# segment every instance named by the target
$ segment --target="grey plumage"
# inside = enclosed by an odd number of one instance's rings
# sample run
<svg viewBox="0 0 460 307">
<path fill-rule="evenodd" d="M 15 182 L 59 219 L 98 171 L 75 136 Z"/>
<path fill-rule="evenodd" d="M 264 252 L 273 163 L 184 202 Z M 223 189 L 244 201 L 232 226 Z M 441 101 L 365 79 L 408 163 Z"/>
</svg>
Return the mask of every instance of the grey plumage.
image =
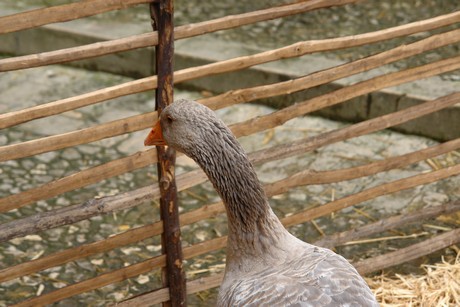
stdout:
<svg viewBox="0 0 460 307">
<path fill-rule="evenodd" d="M 254 170 L 243 149 L 226 125 L 209 109 L 196 102 L 184 99 L 177 101 L 163 110 L 160 121 L 163 137 L 167 144 L 189 156 L 196 161 L 205 172 L 223 200 L 227 213 L 229 230 L 225 276 L 219 292 L 218 306 L 378 306 L 374 296 L 365 282 L 353 267 L 342 257 L 329 250 L 311 245 L 296 238 L 287 231 L 270 208 L 267 198 Z"/>
</svg>

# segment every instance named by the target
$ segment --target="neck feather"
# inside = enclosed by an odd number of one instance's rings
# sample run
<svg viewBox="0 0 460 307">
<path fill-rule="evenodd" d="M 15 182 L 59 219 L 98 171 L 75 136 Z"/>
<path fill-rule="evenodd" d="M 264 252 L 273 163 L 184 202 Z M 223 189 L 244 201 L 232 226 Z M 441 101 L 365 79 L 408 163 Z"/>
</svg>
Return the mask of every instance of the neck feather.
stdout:
<svg viewBox="0 0 460 307">
<path fill-rule="evenodd" d="M 241 146 L 226 127 L 222 127 L 213 138 L 209 138 L 206 144 L 199 145 L 191 156 L 203 169 L 218 192 L 224 203 L 227 211 L 229 230 L 229 247 L 233 246 L 241 252 L 248 253 L 264 252 L 279 239 L 280 235 L 286 231 L 270 208 L 265 192 L 257 177 L 254 169 Z"/>
</svg>

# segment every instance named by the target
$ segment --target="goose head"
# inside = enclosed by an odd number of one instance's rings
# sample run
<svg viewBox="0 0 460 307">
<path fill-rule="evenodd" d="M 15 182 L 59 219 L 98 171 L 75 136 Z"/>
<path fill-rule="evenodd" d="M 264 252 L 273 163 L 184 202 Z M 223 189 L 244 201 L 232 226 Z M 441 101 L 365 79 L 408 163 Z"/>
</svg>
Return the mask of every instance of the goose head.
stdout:
<svg viewBox="0 0 460 307">
<path fill-rule="evenodd" d="M 215 114 L 211 109 L 197 102 L 185 99 L 181 99 L 166 107 L 161 113 L 159 119 L 147 137 L 144 142 L 144 146 L 163 145 L 167 145 L 189 156 L 193 157 L 197 150 L 202 151 L 203 147 L 224 142 L 234 143 L 233 138 L 226 137 L 231 133 L 225 125 Z"/>
</svg>

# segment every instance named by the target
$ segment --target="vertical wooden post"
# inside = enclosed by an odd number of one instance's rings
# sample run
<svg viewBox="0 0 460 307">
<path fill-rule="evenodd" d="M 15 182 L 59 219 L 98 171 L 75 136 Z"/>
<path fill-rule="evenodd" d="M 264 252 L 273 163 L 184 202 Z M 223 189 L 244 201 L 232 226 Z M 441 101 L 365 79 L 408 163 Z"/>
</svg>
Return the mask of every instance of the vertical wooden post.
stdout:
<svg viewBox="0 0 460 307">
<path fill-rule="evenodd" d="M 174 149 L 167 147 L 157 146 L 159 183 L 161 192 L 160 209 L 163 226 L 162 243 L 163 251 L 166 255 L 166 267 L 162 273 L 163 285 L 169 287 L 170 301 L 162 305 L 164 306 L 186 306 L 186 284 L 185 275 L 182 264 L 183 257 L 180 236 L 179 211 L 178 212 L 177 191 L 174 173 L 176 155 Z M 150 10 L 153 29 L 158 31 L 159 42 L 155 52 L 156 60 L 156 71 L 158 78 L 158 86 L 156 92 L 156 108 L 159 112 L 173 102 L 173 67 L 174 45 L 174 32 L 173 17 L 174 9 L 173 0 L 158 0 L 150 3 Z"/>
</svg>

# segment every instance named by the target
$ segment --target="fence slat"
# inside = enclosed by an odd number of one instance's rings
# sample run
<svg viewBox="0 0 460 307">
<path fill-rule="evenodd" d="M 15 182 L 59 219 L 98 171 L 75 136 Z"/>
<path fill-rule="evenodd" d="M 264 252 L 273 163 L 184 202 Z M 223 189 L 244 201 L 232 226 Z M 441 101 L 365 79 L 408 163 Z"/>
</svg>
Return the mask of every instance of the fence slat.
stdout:
<svg viewBox="0 0 460 307">
<path fill-rule="evenodd" d="M 0 60 L 0 72 L 34 67 L 85 59 L 93 57 L 145 47 L 154 46 L 158 44 L 158 33 L 150 33 L 137 35 L 105 42 L 100 42 L 83 46 L 70 48 L 30 55 Z M 279 18 L 327 7 L 344 5 L 358 2 L 360 0 L 315 0 L 305 1 L 298 3 L 236 15 L 224 17 L 208 21 L 176 27 L 174 35 L 176 39 L 181 39 L 233 28 L 262 21 Z M 443 24 L 445 18 L 441 18 L 438 23 Z"/>
<path fill-rule="evenodd" d="M 285 58 L 291 58 L 322 51 L 329 51 L 358 46 L 366 43 L 380 41 L 400 36 L 404 33 L 408 34 L 417 32 L 421 29 L 417 23 L 358 35 L 315 41 L 301 42 L 281 48 L 252 55 L 240 57 L 215 63 L 176 71 L 174 75 L 175 83 L 178 83 L 202 77 L 238 70 L 265 63 Z M 58 114 L 67 111 L 101 102 L 106 100 L 154 89 L 157 85 L 157 76 L 152 76 L 72 97 L 0 115 L 0 129 L 26 122 L 35 119 Z M 374 56 L 340 66 L 345 73 L 342 77 L 346 77 L 355 74 L 351 71 L 347 73 L 347 69 L 352 68 L 356 73 L 370 70 L 371 65 L 381 66 L 404 58 L 453 43 L 458 42 L 459 30 L 436 35 L 411 44 L 401 46 Z M 326 74 L 326 72 L 318 72 L 304 78 L 296 84 L 304 84 L 297 90 L 302 90 L 309 87 L 339 79 L 333 74 Z M 265 86 L 266 88 L 258 87 L 262 93 L 269 89 L 273 92 L 281 92 L 278 87 Z M 246 93 L 249 89 L 244 89 L 242 93 L 235 91 L 233 95 Z M 384 62 L 371 62 L 377 57 Z M 292 93 L 294 84 L 287 83 Z M 252 93 L 248 93 L 246 98 L 251 97 Z M 460 11 L 457 18 L 460 22 Z M 426 25 L 433 26 L 430 22 Z M 220 98 L 226 97 L 220 94 Z M 353 63 L 360 63 L 360 65 L 352 64 Z M 401 27 L 405 27 L 402 32 Z M 345 70 L 345 65 L 349 65 Z"/>
<path fill-rule="evenodd" d="M 65 225 L 74 223 L 88 218 L 134 207 L 147 200 L 156 199 L 161 195 L 158 186 L 153 186 L 148 186 L 132 191 L 110 196 L 88 200 L 81 204 L 68 206 L 60 209 L 39 213 L 35 215 L 11 222 L 0 224 L 0 242 L 16 237 Z M 192 183 L 196 183 L 197 177 L 204 182 L 207 177 L 200 172 L 189 172 L 178 178 L 178 190 L 185 189 Z"/>
<path fill-rule="evenodd" d="M 378 271 L 382 269 L 404 263 L 427 255 L 447 247 L 460 243 L 460 228 L 458 228 L 444 233 L 425 240 L 419 243 L 414 244 L 404 248 L 368 259 L 363 260 L 353 264 L 358 272 L 363 275 L 372 272 Z"/>
<path fill-rule="evenodd" d="M 109 87 L 83 94 L 51 102 L 20 110 L 2 114 L 0 114 L 0 129 L 6 128 L 12 126 L 32 120 L 63 113 L 63 112 L 95 104 L 104 101 L 128 95 L 142 92 L 154 89 L 157 87 L 157 77 L 155 76 L 145 78 L 128 82 L 118 85 Z"/>
<path fill-rule="evenodd" d="M 435 156 L 453 151 L 460 148 L 460 138 L 414 152 L 399 156 L 393 157 L 359 166 L 349 168 L 327 171 L 318 171 L 307 169 L 296 173 L 284 179 L 266 185 L 265 188 L 268 193 L 273 190 L 278 194 L 282 194 L 295 187 L 309 185 L 322 184 L 326 184 L 350 180 L 373 175 L 393 169 L 401 168 L 408 165 L 428 159 Z M 312 147 L 308 147 L 307 151 L 311 151 Z M 317 145 L 313 147 L 318 148 Z"/>
<path fill-rule="evenodd" d="M 322 206 L 310 209 L 304 211 L 290 216 L 283 219 L 283 224 L 287 226 L 297 225 L 297 224 L 306 222 L 342 209 L 349 207 L 354 204 L 361 203 L 375 198 L 381 196 L 415 187 L 416 186 L 427 184 L 460 174 L 460 164 L 431 172 L 413 176 L 408 178 L 398 180 L 367 189 L 363 191 L 334 201 Z"/>
<path fill-rule="evenodd" d="M 27 306 L 34 307 L 38 305 L 48 304 L 85 292 L 89 291 L 117 282 L 160 268 L 166 264 L 166 258 L 164 254 L 144 261 L 107 273 L 98 276 L 54 291 L 42 295 L 17 304 L 16 306 Z M 183 251 L 185 260 L 201 254 L 203 250 L 212 249 L 218 249 L 222 248 L 226 245 L 227 239 L 226 237 L 221 237 L 207 241 L 184 248 Z"/>
<path fill-rule="evenodd" d="M 160 216 L 163 223 L 163 231 L 161 235 L 161 240 L 162 252 L 166 257 L 166 265 L 162 270 L 162 285 L 169 288 L 170 301 L 163 303 L 163 307 L 177 306 L 186 306 L 186 284 L 185 271 L 183 267 L 183 257 L 181 239 L 181 232 L 179 220 L 179 211 L 177 189 L 175 173 L 176 152 L 172 147 L 156 146 L 158 160 L 157 165 L 158 183 L 160 190 Z M 173 77 L 174 73 L 173 65 L 174 51 L 174 21 L 173 23 L 174 9 L 173 0 L 162 0 L 158 2 L 150 4 L 150 11 L 153 29 L 158 31 L 159 42 L 155 50 L 155 69 L 157 73 L 158 85 L 155 93 L 156 107 L 159 116 L 162 110 L 173 103 L 174 85 Z"/>
<path fill-rule="evenodd" d="M 199 100 L 214 109 L 216 109 L 236 103 L 249 101 L 274 96 L 312 87 L 321 84 L 362 71 L 364 67 L 371 69 L 376 67 L 377 63 L 385 64 L 391 61 L 400 59 L 404 56 L 412 55 L 411 50 L 418 50 L 425 51 L 431 46 L 451 43 L 452 38 L 460 41 L 460 30 L 455 30 L 441 35 L 437 35 L 406 46 L 402 46 L 367 58 L 315 73 L 296 79 L 267 86 L 262 86 L 246 89 L 231 91 L 224 94 L 213 97 Z M 8 204 L 14 203 L 16 208 L 25 204 L 42 199 L 40 196 L 49 191 L 50 195 L 56 195 L 51 193 L 51 186 L 56 185 L 63 185 L 65 181 L 67 187 L 71 187 L 71 181 L 63 178 L 61 183 L 55 182 L 42 186 L 48 189 L 40 191 L 40 187 L 15 195 L 9 196 L 0 200 L 0 212 L 10 210 L 14 207 Z M 114 122 L 105 124 L 109 126 L 120 124 L 143 123 L 142 125 L 132 129 L 133 131 L 139 128 L 148 128 L 150 125 L 157 117 L 156 113 L 151 113 L 151 120 L 149 114 L 139 115 L 125 119 L 121 122 Z M 86 133 L 95 136 L 99 139 L 98 132 L 101 126 L 87 128 Z M 102 165 L 98 172 L 99 175 L 105 174 L 106 168 Z M 126 165 L 133 163 L 133 158 L 126 158 Z M 21 201 L 21 198 L 29 194 L 28 200 Z M 264 125 L 256 129 L 259 131 L 266 129 Z M 79 185 L 74 187 L 81 187 L 81 180 Z M 101 180 L 107 178 L 105 175 Z M 105 131 L 113 131 L 108 129 Z"/>
<path fill-rule="evenodd" d="M 352 263 L 357 269 L 359 273 L 363 275 L 380 270 L 418 258 L 422 257 L 439 250 L 453 245 L 460 242 L 460 229 L 453 230 L 433 237 L 423 242 L 417 243 L 401 249 L 378 256 L 366 259 L 358 262 Z M 141 295 L 131 299 L 117 303 L 118 307 L 140 307 L 149 304 L 158 304 L 168 299 L 166 289 L 161 289 Z M 188 294 L 210 289 L 221 285 L 224 273 L 213 274 L 213 275 L 195 280 L 188 283 L 188 287 L 191 289 Z"/>
<path fill-rule="evenodd" d="M 425 208 L 412 212 L 398 215 L 378 220 L 378 221 L 361 227 L 335 234 L 326 236 L 314 242 L 314 244 L 322 247 L 331 248 L 344 244 L 347 242 L 370 236 L 411 224 L 436 217 L 440 215 L 447 215 L 460 210 L 460 200 Z"/>
<path fill-rule="evenodd" d="M 0 162 L 12 159 L 17 159 L 34 155 L 50 151 L 62 149 L 68 147 L 89 143 L 103 139 L 145 129 L 151 127 L 152 123 L 157 119 L 157 112 L 150 112 L 121 119 L 98 125 L 94 127 L 86 128 L 65 133 L 46 137 L 35 140 L 0 147 Z M 15 150 L 28 150 L 28 153 L 20 153 Z"/>
<path fill-rule="evenodd" d="M 142 152 L 138 152 L 133 155 L 108 162 L 104 164 L 93 167 L 87 169 L 53 181 L 17 194 L 13 194 L 0 199 L 0 212 L 4 212 L 19 208 L 37 201 L 47 199 L 69 191 L 96 183 L 105 179 L 123 174 L 127 172 L 142 168 L 157 162 L 156 150 L 150 149 Z"/>
<path fill-rule="evenodd" d="M 237 136 L 245 136 L 261 130 L 271 128 L 295 117 L 327 107 L 377 90 L 452 71 L 460 68 L 460 55 L 417 67 L 383 75 L 331 92 L 291 106 L 268 115 L 249 120 L 239 124 L 233 131 Z M 90 142 L 113 136 L 148 128 L 155 118 L 156 113 L 146 113 L 84 129 L 21 143 L 4 146 L 0 147 L 0 162 L 20 158 Z"/>
<path fill-rule="evenodd" d="M 87 0 L 73 3 L 37 9 L 6 16 L 0 17 L 0 34 L 4 34 L 21 30 L 29 29 L 35 27 L 58 22 L 63 22 L 81 18 L 115 10 L 123 9 L 134 5 L 149 2 L 153 0 Z"/>
<path fill-rule="evenodd" d="M 289 120 L 324 108 L 332 106 L 359 96 L 367 94 L 374 91 L 428 77 L 455 70 L 460 68 L 460 56 L 458 56 L 425 65 L 376 77 L 357 83 L 323 95 L 315 97 L 306 101 L 297 103 L 275 112 L 242 122 L 234 126 L 233 133 L 239 137 L 249 135 L 262 129 L 269 129 L 284 123 Z M 441 99 L 455 99 L 458 104 L 458 92 L 447 96 Z M 299 145 L 288 149 L 294 152 L 303 145 Z M 274 149 L 269 155 L 274 156 L 278 154 Z M 281 152 L 284 149 L 279 146 Z"/>
<path fill-rule="evenodd" d="M 256 164 L 283 158 L 306 151 L 338 141 L 388 128 L 394 125 L 397 125 L 455 104 L 460 101 L 460 91 L 453 94 L 399 111 L 369 120 L 340 129 L 324 133 L 318 136 L 300 140 L 292 143 L 288 146 L 285 144 L 251 153 L 249 156 L 252 162 Z M 77 205 L 72 206 L 72 211 L 73 222 L 92 216 L 98 213 L 99 207 L 103 207 L 106 213 L 122 209 L 124 205 L 131 207 L 137 205 L 125 200 L 129 192 L 122 195 L 123 203 L 116 202 L 118 196 L 113 196 L 96 200 L 92 200 L 81 205 Z M 18 229 L 22 232 L 19 234 L 11 224 L 7 223 L 0 225 L 0 236 L 0 241 L 10 239 L 21 234 L 28 229 L 36 232 L 38 228 L 26 228 L 24 224 Z M 137 193 L 144 190 L 140 189 L 133 192 L 139 199 L 138 204 L 146 192 Z M 50 217 L 55 223 L 59 222 L 57 211 L 54 211 L 54 214 Z M 38 215 L 42 221 L 46 215 L 51 214 L 46 212 Z M 79 206 L 85 208 L 84 212 L 79 212 Z M 53 224 L 56 227 L 64 224 Z M 301 180 L 296 177 L 295 180 Z M 42 224 L 43 227 L 48 224 Z"/>
<path fill-rule="evenodd" d="M 115 305 L 118 307 L 141 307 L 154 304 L 158 304 L 163 302 L 169 299 L 167 288 L 162 288 L 136 297 L 120 302 Z M 219 273 L 206 277 L 200 278 L 187 282 L 187 293 L 188 295 L 205 290 L 216 287 L 220 285 L 223 279 L 223 273 Z"/>
<path fill-rule="evenodd" d="M 426 173 L 386 183 L 334 201 L 316 208 L 306 210 L 284 218 L 280 221 L 287 227 L 308 221 L 377 197 L 419 186 L 460 174 L 460 164 L 427 173 Z M 165 257 L 163 255 L 120 269 L 53 291 L 20 303 L 14 306 L 35 306 L 38 304 L 49 304 L 68 297 L 99 288 L 106 285 L 142 274 L 165 265 Z M 227 237 L 220 237 L 215 239 L 203 242 L 199 244 L 184 248 L 184 258 L 192 257 L 225 247 Z"/>
<path fill-rule="evenodd" d="M 458 139 L 421 150 L 415 152 L 360 166 L 332 171 L 314 172 L 302 171 L 286 178 L 265 186 L 267 195 L 271 196 L 284 193 L 289 188 L 310 184 L 322 184 L 354 179 L 364 176 L 368 176 L 428 159 L 460 148 L 460 139 Z M 162 226 L 161 221 L 153 224 L 142 226 L 113 236 L 106 239 L 59 252 L 28 262 L 0 270 L 0 283 L 17 277 L 26 275 L 71 261 L 144 240 L 149 237 L 161 234 Z M 225 212 L 221 203 L 207 205 L 193 211 L 185 213 L 180 216 L 181 225 L 187 225 Z M 188 175 L 195 184 L 197 176 L 201 176 L 200 183 L 206 178 L 201 171 L 194 171 L 178 177 L 179 190 L 189 187 L 182 184 L 184 175 Z M 325 241 L 336 246 L 338 239 L 347 240 L 348 236 L 343 233 L 337 239 L 333 236 Z M 352 239 L 357 233 L 351 232 Z M 331 247 L 326 245 L 322 242 L 321 246 Z M 379 229 L 372 225 L 371 229 Z M 369 231 L 362 235 L 370 235 Z M 379 225 L 386 223 L 382 220 Z M 425 211 L 419 214 L 426 214 Z"/>
</svg>

